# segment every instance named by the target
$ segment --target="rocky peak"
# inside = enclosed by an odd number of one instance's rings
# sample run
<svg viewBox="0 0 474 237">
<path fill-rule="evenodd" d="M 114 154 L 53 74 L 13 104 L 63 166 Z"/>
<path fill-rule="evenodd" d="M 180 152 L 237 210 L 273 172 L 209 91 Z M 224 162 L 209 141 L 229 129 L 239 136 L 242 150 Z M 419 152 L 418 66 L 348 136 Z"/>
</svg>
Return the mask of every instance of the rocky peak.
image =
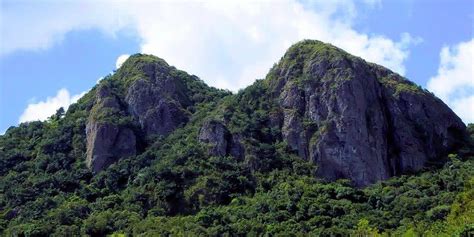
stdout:
<svg viewBox="0 0 474 237">
<path fill-rule="evenodd" d="M 151 55 L 137 54 L 129 57 L 117 72 L 103 80 L 97 88 L 95 97 L 96 99 L 87 123 L 88 155 L 88 163 L 95 172 L 101 170 L 120 158 L 136 154 L 137 138 L 135 133 L 145 136 L 140 140 L 152 140 L 156 137 L 165 137 L 176 129 L 185 125 L 194 111 L 194 104 L 213 100 L 228 94 L 228 93 L 208 86 L 198 78 L 170 66 L 163 60 Z M 133 131 L 131 127 L 137 127 L 137 131 Z"/>
<path fill-rule="evenodd" d="M 345 178 L 352 180 L 356 185 L 363 186 L 402 173 L 421 169 L 430 161 L 438 160 L 463 142 L 465 126 L 462 122 L 441 100 L 409 81 L 385 68 L 368 63 L 333 46 L 316 41 L 306 40 L 292 46 L 281 60 L 269 73 L 267 80 L 273 95 L 278 100 L 283 112 L 282 136 L 301 158 L 315 162 L 319 166 L 318 175 L 331 180 Z"/>
<path fill-rule="evenodd" d="M 128 111 L 138 122 L 146 136 L 166 136 L 177 128 L 184 125 L 189 119 L 193 111 L 193 106 L 198 103 L 213 99 L 213 95 L 208 92 L 215 90 L 218 97 L 226 93 L 209 87 L 197 77 L 188 74 L 169 65 L 163 60 L 154 56 L 139 54 L 130 57 L 122 66 L 117 73 L 117 78 L 128 86 L 124 89 L 124 100 L 127 105 Z"/>
<path fill-rule="evenodd" d="M 193 121 L 191 126 L 200 127 L 197 139 L 207 147 L 209 156 L 231 156 L 244 160 L 246 155 L 260 156 L 251 152 L 254 144 L 264 143 L 271 144 L 282 141 L 295 154 L 306 160 L 313 162 L 318 166 L 317 175 L 328 180 L 343 178 L 352 180 L 357 186 L 364 186 L 392 176 L 421 169 L 429 163 L 443 162 L 442 157 L 463 144 L 466 133 L 465 125 L 443 102 L 427 91 L 388 69 L 365 61 L 331 45 L 316 41 L 306 40 L 292 46 L 275 66 L 270 71 L 265 80 L 260 81 L 237 95 L 228 97 L 235 102 L 229 106 L 251 105 L 235 114 L 231 108 L 220 110 L 218 99 L 230 94 L 210 87 L 196 77 L 176 69 L 157 57 L 139 54 L 131 56 L 113 76 L 101 82 L 96 92 L 96 98 L 87 126 L 88 160 L 94 170 L 100 170 L 122 157 L 135 154 L 138 138 L 151 141 L 157 136 L 165 137 L 177 129 Z M 193 117 L 198 103 L 207 103 L 207 107 L 217 106 L 212 115 Z M 247 122 L 257 121 L 248 128 L 251 134 L 245 134 L 245 129 L 235 127 L 244 125 L 228 121 L 242 121 L 231 116 L 241 116 L 243 112 Z"/>
</svg>

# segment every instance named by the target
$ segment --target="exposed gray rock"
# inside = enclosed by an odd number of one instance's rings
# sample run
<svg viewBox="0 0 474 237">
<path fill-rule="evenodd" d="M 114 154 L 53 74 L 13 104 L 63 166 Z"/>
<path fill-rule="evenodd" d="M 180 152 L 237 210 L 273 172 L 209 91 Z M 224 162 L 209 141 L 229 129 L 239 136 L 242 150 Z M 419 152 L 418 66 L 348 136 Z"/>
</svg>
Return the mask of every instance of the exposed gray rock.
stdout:
<svg viewBox="0 0 474 237">
<path fill-rule="evenodd" d="M 319 49 L 320 53 L 300 51 L 289 52 L 272 72 L 279 78 L 274 84 L 274 94 L 278 97 L 284 114 L 283 118 L 282 135 L 290 147 L 304 159 L 308 159 L 318 164 L 318 175 L 331 180 L 342 178 L 351 179 L 357 186 L 364 186 L 405 172 L 418 170 L 426 166 L 426 162 L 438 160 L 463 142 L 465 126 L 459 118 L 443 103 L 431 94 L 421 89 L 385 68 L 369 64 L 362 60 L 351 56 L 340 50 L 332 51 L 329 45 L 323 50 Z M 295 64 L 286 64 L 290 60 L 295 60 Z"/>
<path fill-rule="evenodd" d="M 200 141 L 209 145 L 208 153 L 213 156 L 223 156 L 227 155 L 228 142 L 230 135 L 228 131 L 223 124 L 214 120 L 206 121 L 200 129 L 198 139 Z"/>
<path fill-rule="evenodd" d="M 230 147 L 228 147 L 229 151 L 229 155 L 239 160 L 243 160 L 245 155 L 245 149 L 241 142 L 242 140 L 239 134 L 232 134 L 231 136 Z"/>
<path fill-rule="evenodd" d="M 145 64 L 142 69 L 146 77 L 134 81 L 128 89 L 126 94 L 125 101 L 128 105 L 128 110 L 138 121 L 146 136 L 160 135 L 158 136 L 166 136 L 180 126 L 184 124 L 188 121 L 190 115 L 185 108 L 191 104 L 191 99 L 187 97 L 182 79 L 171 76 L 169 67 L 158 63 L 153 63 L 149 64 Z"/>
<path fill-rule="evenodd" d="M 128 90 L 125 101 L 128 105 L 129 112 L 137 119 L 141 127 L 147 136 L 156 135 L 166 136 L 180 126 L 187 122 L 190 116 L 184 107 L 190 102 L 183 96 L 179 96 L 179 93 L 176 88 L 180 80 L 164 76 L 164 78 L 157 77 L 145 79 L 141 79 L 134 81 Z"/>
<path fill-rule="evenodd" d="M 208 89 L 204 83 L 199 84 L 198 78 L 190 76 L 171 67 L 164 60 L 148 55 L 133 55 L 129 59 L 113 77 L 108 79 L 97 88 L 95 101 L 86 127 L 87 139 L 87 164 L 96 172 L 105 168 L 119 159 L 136 153 L 137 138 L 130 125 L 138 127 L 137 131 L 143 136 L 138 137 L 143 143 L 150 142 L 157 136 L 165 137 L 188 121 L 190 116 L 189 108 L 195 102 L 190 98 L 193 94 L 187 83 L 193 83 L 193 89 L 198 91 Z M 129 124 L 120 124 L 124 122 Z"/>
<path fill-rule="evenodd" d="M 136 139 L 132 130 L 127 128 L 121 128 L 116 125 L 105 123 L 106 124 L 91 122 L 88 123 L 86 128 L 87 132 L 87 165 L 96 173 L 116 162 L 118 159 L 134 155 L 136 151 Z"/>
<path fill-rule="evenodd" d="M 429 163 L 438 162 L 449 153 L 463 144 L 466 133 L 465 125 L 441 100 L 387 69 L 364 61 L 332 46 L 316 41 L 305 41 L 291 47 L 279 63 L 271 71 L 264 84 L 268 89 L 266 96 L 272 105 L 269 118 L 262 126 L 282 133 L 274 135 L 255 138 L 253 142 L 274 142 L 282 138 L 293 151 L 303 159 L 311 161 L 318 165 L 317 175 L 330 180 L 342 178 L 351 179 L 357 186 L 364 186 L 406 172 L 419 170 Z M 167 65 L 164 61 L 146 56 L 132 56 L 133 60 L 126 66 L 135 70 L 117 72 L 123 86 L 120 93 L 124 98 L 115 96 L 107 87 L 99 87 L 94 105 L 87 126 L 87 157 L 89 166 L 97 172 L 119 159 L 136 153 L 137 139 L 131 129 L 109 119 L 101 120 L 101 116 L 95 116 L 94 111 L 130 116 L 148 138 L 168 135 L 188 122 L 194 105 L 201 100 L 203 88 L 191 90 L 199 84 L 185 84 L 181 78 L 184 74 Z M 209 147 L 208 154 L 212 156 L 232 156 L 243 161 L 246 154 L 243 144 L 250 146 L 251 142 L 237 134 L 232 134 L 225 126 L 231 119 L 224 114 L 224 122 L 212 120 L 203 123 L 197 139 Z M 258 154 L 252 153 L 248 146 L 248 163 L 258 160 Z M 195 80 L 186 74 L 187 80 Z"/>
<path fill-rule="evenodd" d="M 220 121 L 213 120 L 209 120 L 204 123 L 200 129 L 198 137 L 199 141 L 203 143 L 209 145 L 208 154 L 212 156 L 225 156 L 230 155 L 238 159 L 242 159 L 244 155 L 244 149 L 240 141 L 240 137 L 237 135 L 232 135 L 227 129 Z"/>
<path fill-rule="evenodd" d="M 86 163 L 91 170 L 96 173 L 107 167 L 121 158 L 135 155 L 136 151 L 136 138 L 134 132 L 129 128 L 123 126 L 113 121 L 100 119 L 99 114 L 105 111 L 111 111 L 120 112 L 120 106 L 118 101 L 107 86 L 100 86 L 97 91 L 96 96 L 96 103 L 93 108 L 93 111 L 90 115 L 86 126 L 87 146 L 87 156 Z"/>
<path fill-rule="evenodd" d="M 304 95 L 304 91 L 302 90 L 292 82 L 288 82 L 285 86 L 285 89 L 282 91 L 280 96 L 281 106 L 283 109 L 283 118 L 282 133 L 283 139 L 287 141 L 288 145 L 300 155 L 304 159 L 308 159 L 308 148 L 307 139 L 305 139 L 305 133 L 303 125 L 303 118 L 302 114 L 304 113 L 305 105 Z"/>
</svg>

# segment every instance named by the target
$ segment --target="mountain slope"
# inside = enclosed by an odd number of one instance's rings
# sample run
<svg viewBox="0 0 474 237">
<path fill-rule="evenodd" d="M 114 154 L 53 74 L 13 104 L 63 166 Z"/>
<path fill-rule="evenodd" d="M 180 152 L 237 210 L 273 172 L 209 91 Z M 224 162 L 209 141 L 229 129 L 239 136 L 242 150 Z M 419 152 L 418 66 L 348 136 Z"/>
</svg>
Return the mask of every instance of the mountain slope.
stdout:
<svg viewBox="0 0 474 237">
<path fill-rule="evenodd" d="M 264 79 L 235 94 L 209 87 L 196 77 L 176 69 L 157 57 L 137 54 L 130 57 L 118 71 L 104 79 L 64 114 L 60 111 L 45 122 L 31 122 L 9 129 L 0 139 L 0 190 L 1 230 L 7 235 L 43 236 L 64 234 L 101 236 L 115 232 L 138 235 L 153 230 L 157 233 L 218 235 L 224 233 L 284 233 L 291 230 L 312 234 L 351 233 L 361 226 L 368 229 L 367 222 L 381 231 L 409 230 L 410 219 L 424 223 L 444 220 L 456 196 L 469 187 L 474 171 L 472 167 L 472 144 L 465 126 L 455 114 L 436 97 L 387 69 L 364 61 L 330 45 L 317 41 L 303 41 L 291 47 Z M 419 176 L 397 178 L 363 189 L 354 188 L 422 169 L 434 169 Z M 467 223 L 458 223 L 455 228 L 465 228 Z M 448 153 L 459 153 L 449 159 Z M 409 190 L 419 190 L 423 193 L 414 193 Z M 457 215 L 470 215 L 460 211 Z"/>
<path fill-rule="evenodd" d="M 422 169 L 428 163 L 443 163 L 441 158 L 463 145 L 466 136 L 465 125 L 442 101 L 398 75 L 382 67 L 370 64 L 339 49 L 321 42 L 306 40 L 292 46 L 277 65 L 271 71 L 265 80 L 256 83 L 253 87 L 261 87 L 259 92 L 251 92 L 260 103 L 243 112 L 252 118 L 260 109 L 264 115 L 270 109 L 271 116 L 263 116 L 257 129 L 268 128 L 274 130 L 275 134 L 263 135 L 263 131 L 239 131 L 246 124 L 235 126 L 235 131 L 227 131 L 238 115 L 228 111 L 224 119 L 221 111 L 215 110 L 216 116 L 203 121 L 199 139 L 212 147 L 209 154 L 219 156 L 231 155 L 239 159 L 243 159 L 254 156 L 252 141 L 268 143 L 283 142 L 302 159 L 311 161 L 319 166 L 317 176 L 332 180 L 347 178 L 359 186 L 364 186 L 389 177 Z M 123 98 L 112 96 L 106 83 L 101 84 L 96 94 L 96 101 L 87 125 L 88 143 L 88 159 L 96 172 L 111 164 L 115 159 L 136 154 L 136 135 L 151 136 L 166 136 L 180 126 L 185 125 L 192 115 L 188 108 L 201 101 L 193 100 L 202 96 L 187 85 L 195 80 L 184 73 L 179 76 L 162 60 L 149 56 L 136 55 L 131 57 L 110 81 L 117 81 Z M 120 129 L 117 124 L 102 123 L 96 119 L 100 113 L 123 110 L 124 116 L 129 115 L 139 128 L 135 133 L 126 128 Z M 222 105 L 224 110 L 232 111 L 243 104 L 248 107 L 254 98 L 241 98 L 237 95 L 229 100 L 240 100 L 231 106 Z M 207 87 L 203 84 L 197 83 L 201 92 Z M 111 115 L 103 115 L 107 120 Z"/>
<path fill-rule="evenodd" d="M 311 160 L 319 166 L 319 175 L 334 180 L 338 178 L 347 178 L 352 180 L 358 185 L 365 185 L 410 171 L 421 170 L 428 161 L 437 162 L 439 158 L 460 147 L 465 136 L 465 124 L 441 101 L 428 92 L 385 68 L 367 63 L 361 59 L 354 57 L 335 47 L 316 41 L 303 41 L 291 47 L 276 67 L 272 69 L 268 77 L 272 92 L 279 101 L 281 109 L 283 139 L 303 158 Z"/>
<path fill-rule="evenodd" d="M 228 93 L 211 88 L 197 78 L 175 69 L 159 58 L 146 55 L 132 55 L 123 65 L 116 74 L 106 79 L 100 84 L 95 92 L 95 101 L 89 116 L 86 131 L 88 143 L 87 148 L 87 162 L 94 172 L 98 172 L 113 163 L 120 158 L 137 154 L 137 148 L 140 138 L 144 142 L 159 136 L 166 136 L 187 122 L 191 116 L 196 104 L 206 102 L 220 98 Z"/>
</svg>

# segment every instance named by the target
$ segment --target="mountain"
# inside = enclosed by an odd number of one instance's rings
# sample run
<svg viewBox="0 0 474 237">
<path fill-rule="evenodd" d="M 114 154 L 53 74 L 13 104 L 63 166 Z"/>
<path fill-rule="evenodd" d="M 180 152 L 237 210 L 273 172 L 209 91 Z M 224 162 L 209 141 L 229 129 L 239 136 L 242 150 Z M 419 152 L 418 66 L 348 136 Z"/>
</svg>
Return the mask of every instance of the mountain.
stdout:
<svg viewBox="0 0 474 237">
<path fill-rule="evenodd" d="M 198 139 L 211 147 L 208 155 L 223 156 L 230 155 L 237 159 L 254 156 L 258 158 L 258 154 L 253 152 L 252 142 L 266 143 L 285 142 L 288 148 L 304 160 L 308 160 L 318 165 L 318 176 L 332 180 L 343 178 L 350 179 L 360 187 L 397 175 L 422 169 L 429 162 L 443 162 L 441 158 L 465 144 L 467 135 L 465 125 L 444 103 L 433 95 L 389 70 L 354 57 L 333 46 L 316 41 L 303 41 L 291 47 L 278 64 L 271 70 L 266 79 L 252 86 L 262 90 L 250 96 L 262 98 L 229 98 L 229 100 L 239 100 L 238 104 L 250 104 L 254 99 L 258 103 L 249 110 L 249 117 L 261 110 L 269 115 L 260 118 L 260 126 L 256 130 L 271 129 L 275 134 L 257 134 L 264 131 L 246 131 L 233 124 L 239 115 L 233 112 L 235 106 L 222 104 L 222 108 L 214 110 L 215 115 L 204 118 Z M 137 137 L 167 136 L 177 128 L 184 126 L 193 116 L 193 109 L 196 104 L 218 99 L 223 94 L 208 87 L 195 78 L 168 66 L 163 60 L 145 55 L 136 55 L 131 57 L 113 77 L 100 84 L 95 93 L 95 101 L 86 127 L 88 144 L 87 162 L 96 173 L 120 158 L 137 154 Z M 127 118 L 131 120 L 129 125 L 117 123 Z M 136 132 L 129 128 L 130 123 L 138 126 Z M 119 84 L 114 87 L 109 80 Z M 110 119 L 113 113 L 118 119 Z"/>
<path fill-rule="evenodd" d="M 329 44 L 313 40 L 306 40 L 293 45 L 270 71 L 267 76 L 235 94 L 208 86 L 197 77 L 176 69 L 154 55 L 134 54 L 115 72 L 102 80 L 65 113 L 60 110 L 45 122 L 31 122 L 10 128 L 0 139 L 1 217 L 0 229 L 7 235 L 34 236 L 70 234 L 100 236 L 113 233 L 139 234 L 192 235 L 250 234 L 282 234 L 292 230 L 320 235 L 386 232 L 395 231 L 413 231 L 409 219 L 418 214 L 416 221 L 423 223 L 439 222 L 444 229 L 426 225 L 422 231 L 465 231 L 474 218 L 464 205 L 472 205 L 469 185 L 474 185 L 472 162 L 473 149 L 472 136 L 474 128 L 466 126 L 442 101 L 429 92 L 388 69 L 365 61 Z M 468 223 L 448 222 L 453 218 L 462 216 Z M 414 187 L 420 188 L 419 194 L 410 193 Z M 387 217 L 376 219 L 383 211 Z M 454 205 L 461 206 L 452 214 Z M 406 175 L 424 172 L 420 175 Z"/>
<path fill-rule="evenodd" d="M 94 102 L 86 125 L 87 143 L 87 164 L 95 172 L 102 170 L 120 158 L 137 154 L 138 143 L 140 139 L 145 141 L 149 138 L 160 136 L 166 136 L 173 132 L 176 128 L 184 126 L 191 118 L 195 105 L 199 103 L 205 103 L 228 94 L 207 86 L 195 76 L 191 76 L 168 65 L 165 61 L 150 55 L 132 55 L 116 74 L 100 83 L 96 89 L 91 92 Z"/>
</svg>

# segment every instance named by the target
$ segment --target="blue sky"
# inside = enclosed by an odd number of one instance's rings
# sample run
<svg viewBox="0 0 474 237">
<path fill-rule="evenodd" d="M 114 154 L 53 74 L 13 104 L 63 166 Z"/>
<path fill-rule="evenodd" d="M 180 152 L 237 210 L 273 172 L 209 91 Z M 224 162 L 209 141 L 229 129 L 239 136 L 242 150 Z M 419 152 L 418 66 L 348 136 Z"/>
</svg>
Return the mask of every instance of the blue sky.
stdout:
<svg viewBox="0 0 474 237">
<path fill-rule="evenodd" d="M 43 120 L 61 106 L 67 107 L 95 84 L 99 78 L 115 70 L 118 56 L 141 52 L 155 54 L 181 69 L 197 75 L 211 85 L 236 91 L 250 84 L 257 78 L 263 78 L 268 70 L 282 55 L 291 44 L 305 38 L 316 39 L 331 43 L 367 60 L 383 65 L 405 76 L 432 91 L 449 105 L 466 123 L 474 121 L 474 35 L 474 2 L 470 0 L 371 0 L 299 1 L 287 0 L 268 2 L 183 1 L 178 3 L 150 1 L 136 1 L 132 3 L 124 1 L 3 1 L 0 6 L 0 133 L 22 121 Z"/>
</svg>

